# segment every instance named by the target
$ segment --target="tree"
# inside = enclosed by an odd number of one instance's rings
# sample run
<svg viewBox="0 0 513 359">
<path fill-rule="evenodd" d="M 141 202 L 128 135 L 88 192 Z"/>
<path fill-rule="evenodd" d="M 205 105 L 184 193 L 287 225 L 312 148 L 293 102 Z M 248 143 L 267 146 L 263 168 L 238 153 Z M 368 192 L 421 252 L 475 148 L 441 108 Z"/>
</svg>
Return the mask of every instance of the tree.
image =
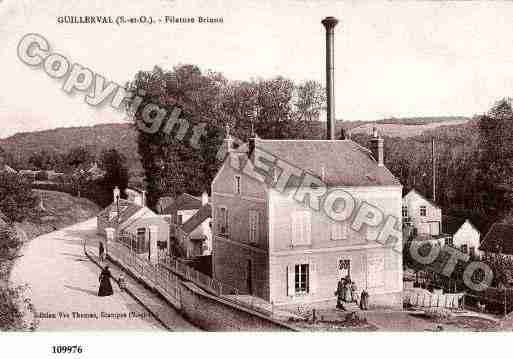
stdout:
<svg viewBox="0 0 513 359">
<path fill-rule="evenodd" d="M 44 149 L 31 155 L 28 160 L 28 163 L 32 169 L 37 170 L 52 170 L 58 164 L 59 160 L 59 156 L 55 153 L 50 153 Z"/>
<path fill-rule="evenodd" d="M 68 170 L 72 170 L 82 169 L 84 170 L 91 165 L 94 161 L 94 157 L 88 149 L 84 147 L 75 147 L 70 150 L 65 156 L 65 164 Z"/>
<path fill-rule="evenodd" d="M 317 83 L 312 81 L 297 85 L 290 80 L 280 77 L 247 81 L 229 81 L 218 73 L 209 71 L 203 72 L 195 65 L 180 65 L 169 71 L 156 67 L 151 71 L 137 73 L 134 80 L 127 87 L 144 98 L 136 110 L 131 103 L 127 105 L 127 112 L 138 126 L 138 150 L 144 171 L 148 202 L 152 207 L 163 193 L 177 194 L 185 192 L 197 194 L 210 188 L 210 184 L 220 164 L 216 155 L 223 139 L 225 124 L 230 126 L 232 135 L 243 140 L 247 140 L 253 128 L 261 138 L 313 138 L 308 124 L 318 118 L 324 100 L 322 87 Z M 181 108 L 180 117 L 188 121 L 190 125 L 186 135 L 180 139 L 175 138 L 176 130 L 169 134 L 160 131 L 150 134 L 141 129 L 142 119 L 141 110 L 148 104 L 156 104 L 167 110 L 168 115 L 175 108 Z M 206 135 L 200 139 L 201 148 L 192 148 L 189 141 L 192 135 L 192 127 L 201 123 L 206 125 Z"/>
<path fill-rule="evenodd" d="M 491 215 L 498 218 L 506 213 L 513 205 L 513 133 L 513 112 L 510 99 L 502 99 L 495 104 L 488 114 L 482 116 L 479 120 L 480 139 L 479 154 L 479 180 L 477 186 L 481 194 L 481 202 L 487 209 Z"/>
<path fill-rule="evenodd" d="M 35 206 L 37 201 L 31 190 L 29 183 L 17 175 L 3 172 L 4 173 L 0 173 L 0 211 L 6 215 L 11 221 L 22 221 L 31 211 Z"/>
</svg>

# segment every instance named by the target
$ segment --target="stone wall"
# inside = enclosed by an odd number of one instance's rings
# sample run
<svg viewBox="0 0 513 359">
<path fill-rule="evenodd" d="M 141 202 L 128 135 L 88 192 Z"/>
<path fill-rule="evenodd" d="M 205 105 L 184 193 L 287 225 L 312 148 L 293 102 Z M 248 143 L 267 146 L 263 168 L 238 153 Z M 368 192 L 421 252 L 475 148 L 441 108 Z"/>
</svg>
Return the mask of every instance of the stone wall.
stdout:
<svg viewBox="0 0 513 359">
<path fill-rule="evenodd" d="M 190 282 L 182 282 L 180 287 L 181 303 L 181 310 L 184 316 L 191 322 L 203 329 L 211 331 L 292 331 L 295 330 L 285 324 L 267 317 L 261 314 L 237 305 L 221 298 L 213 296 L 203 291 Z"/>
</svg>

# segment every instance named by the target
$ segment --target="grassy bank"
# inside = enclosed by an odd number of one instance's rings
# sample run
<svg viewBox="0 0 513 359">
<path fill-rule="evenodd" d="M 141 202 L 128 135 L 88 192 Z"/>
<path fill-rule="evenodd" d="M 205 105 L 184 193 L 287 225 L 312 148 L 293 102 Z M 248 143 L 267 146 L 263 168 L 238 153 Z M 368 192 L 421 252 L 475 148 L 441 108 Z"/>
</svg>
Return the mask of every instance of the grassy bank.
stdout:
<svg viewBox="0 0 513 359">
<path fill-rule="evenodd" d="M 66 193 L 42 190 L 34 190 L 34 194 L 39 198 L 37 206 L 27 216 L 23 222 L 13 224 L 10 235 L 1 239 L 0 248 L 0 330 L 33 330 L 37 324 L 32 318 L 33 309 L 29 298 L 25 297 L 26 287 L 13 287 L 9 285 L 9 279 L 10 271 L 16 259 L 23 254 L 23 246 L 36 237 L 85 220 L 95 216 L 99 212 L 100 208 L 87 199 L 74 197 Z"/>
</svg>

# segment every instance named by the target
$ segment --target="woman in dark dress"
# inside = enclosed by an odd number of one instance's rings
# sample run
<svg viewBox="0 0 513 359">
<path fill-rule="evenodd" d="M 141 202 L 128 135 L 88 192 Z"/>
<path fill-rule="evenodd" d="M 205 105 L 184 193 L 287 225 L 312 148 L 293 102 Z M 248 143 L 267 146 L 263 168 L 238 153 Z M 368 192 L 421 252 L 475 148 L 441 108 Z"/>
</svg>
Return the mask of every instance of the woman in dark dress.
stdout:
<svg viewBox="0 0 513 359">
<path fill-rule="evenodd" d="M 102 271 L 99 277 L 100 284 L 98 294 L 98 296 L 108 296 L 113 295 L 113 289 L 110 280 L 111 274 L 108 266 L 105 266 L 105 267 Z"/>
</svg>

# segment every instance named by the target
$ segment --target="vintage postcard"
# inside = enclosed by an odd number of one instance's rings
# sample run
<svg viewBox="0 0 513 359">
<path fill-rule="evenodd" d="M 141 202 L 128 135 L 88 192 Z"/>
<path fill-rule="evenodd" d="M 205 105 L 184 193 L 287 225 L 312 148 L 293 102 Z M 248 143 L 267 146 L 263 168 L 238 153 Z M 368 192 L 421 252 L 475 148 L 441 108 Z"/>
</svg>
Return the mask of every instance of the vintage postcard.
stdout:
<svg viewBox="0 0 513 359">
<path fill-rule="evenodd" d="M 426 332 L 501 332 L 513 330 L 513 54 L 513 2 L 317 1 L 125 1 L 4 0 L 0 2 L 0 76 L 4 84 L 0 91 L 0 330 L 7 332 L 191 332 L 219 331 L 284 332 Z M 52 345 L 52 354 L 81 354 L 83 346 Z"/>
</svg>

